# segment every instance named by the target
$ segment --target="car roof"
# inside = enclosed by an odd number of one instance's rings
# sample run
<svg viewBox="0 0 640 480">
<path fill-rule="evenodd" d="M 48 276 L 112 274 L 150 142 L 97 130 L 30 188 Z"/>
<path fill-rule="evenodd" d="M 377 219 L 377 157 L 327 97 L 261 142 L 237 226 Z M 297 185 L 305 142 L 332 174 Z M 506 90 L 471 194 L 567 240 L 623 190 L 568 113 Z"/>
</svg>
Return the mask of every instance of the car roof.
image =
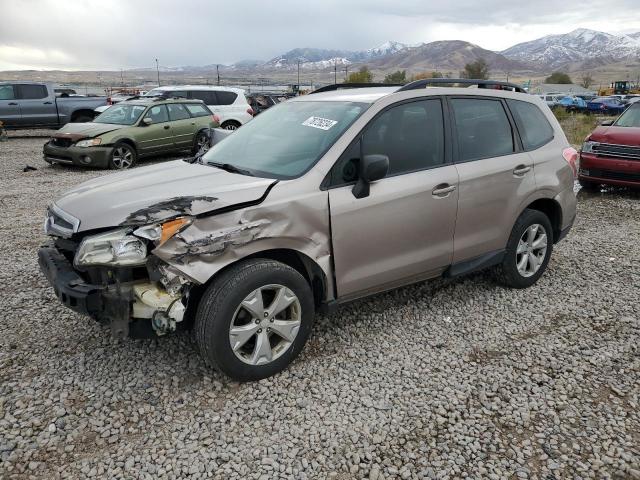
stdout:
<svg viewBox="0 0 640 480">
<path fill-rule="evenodd" d="M 401 87 L 394 86 L 392 87 L 376 87 L 347 89 L 331 91 L 299 96 L 288 101 L 342 101 L 366 103 L 374 103 L 379 99 L 395 93 L 418 92 L 422 92 L 426 91 L 433 95 L 471 95 L 488 96 L 504 98 L 522 99 L 524 98 L 528 99 L 539 98 L 535 95 L 531 95 L 526 93 L 503 90 L 498 90 L 490 88 L 464 87 L 428 87 L 421 89 L 409 90 L 402 92 L 397 92 Z"/>
<path fill-rule="evenodd" d="M 120 104 L 125 104 L 142 105 L 144 106 L 155 105 L 177 103 L 187 103 L 191 104 L 204 105 L 204 102 L 202 100 L 181 98 L 172 98 L 150 97 L 140 97 L 133 99 L 127 100 L 117 103 Z"/>
<path fill-rule="evenodd" d="M 166 86 L 156 87 L 149 91 L 182 91 L 186 90 L 215 91 L 226 91 L 235 93 L 242 96 L 245 92 L 245 90 L 240 88 L 220 86 L 204 85 L 178 85 L 174 86 L 172 85 L 170 86 Z"/>
</svg>

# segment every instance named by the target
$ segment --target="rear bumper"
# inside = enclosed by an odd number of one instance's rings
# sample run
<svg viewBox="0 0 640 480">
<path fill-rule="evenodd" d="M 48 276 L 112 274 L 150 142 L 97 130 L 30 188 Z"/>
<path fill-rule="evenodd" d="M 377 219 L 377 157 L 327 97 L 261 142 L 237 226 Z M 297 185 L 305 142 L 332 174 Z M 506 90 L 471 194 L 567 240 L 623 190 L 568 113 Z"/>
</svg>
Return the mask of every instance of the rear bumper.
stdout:
<svg viewBox="0 0 640 480">
<path fill-rule="evenodd" d="M 578 178 L 593 182 L 623 186 L 640 187 L 640 160 L 630 160 L 619 158 L 614 158 L 582 153 L 580 157 L 580 168 L 578 174 Z"/>
<path fill-rule="evenodd" d="M 71 146 L 66 148 L 54 146 L 49 142 L 43 146 L 43 157 L 46 162 L 51 163 L 70 164 L 88 167 L 97 167 L 104 168 L 108 166 L 109 161 L 112 151 L 112 147 L 86 147 L 86 148 Z"/>
</svg>

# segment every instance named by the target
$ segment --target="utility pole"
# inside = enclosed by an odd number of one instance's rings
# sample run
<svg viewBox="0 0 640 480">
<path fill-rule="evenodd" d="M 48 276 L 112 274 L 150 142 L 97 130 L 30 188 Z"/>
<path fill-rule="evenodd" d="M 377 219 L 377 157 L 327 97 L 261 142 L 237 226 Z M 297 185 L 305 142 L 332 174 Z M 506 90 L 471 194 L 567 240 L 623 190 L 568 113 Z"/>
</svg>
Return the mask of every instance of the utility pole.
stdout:
<svg viewBox="0 0 640 480">
<path fill-rule="evenodd" d="M 219 87 L 220 83 L 220 79 L 219 68 L 219 64 L 216 65 L 217 79 L 217 84 Z"/>
<path fill-rule="evenodd" d="M 121 85 L 124 86 L 123 74 L 123 70 L 121 67 Z"/>
<path fill-rule="evenodd" d="M 337 84 L 337 59 L 334 59 L 334 84 Z"/>
<path fill-rule="evenodd" d="M 348 79 L 348 65 L 345 65 L 345 83 Z"/>
<path fill-rule="evenodd" d="M 299 58 L 297 61 L 297 89 L 299 93 L 300 87 L 300 64 L 301 62 Z"/>
<path fill-rule="evenodd" d="M 157 76 L 157 80 L 158 86 L 160 86 L 160 82 L 159 67 L 158 59 L 156 57 L 155 62 L 156 62 Z"/>
</svg>

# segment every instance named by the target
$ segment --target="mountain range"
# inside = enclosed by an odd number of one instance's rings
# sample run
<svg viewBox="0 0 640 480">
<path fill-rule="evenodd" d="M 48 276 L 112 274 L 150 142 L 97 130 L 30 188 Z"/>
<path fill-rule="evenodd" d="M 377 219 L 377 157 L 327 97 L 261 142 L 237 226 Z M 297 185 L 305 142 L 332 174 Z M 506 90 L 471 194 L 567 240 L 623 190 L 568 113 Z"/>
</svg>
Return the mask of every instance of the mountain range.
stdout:
<svg viewBox="0 0 640 480">
<path fill-rule="evenodd" d="M 518 44 L 501 51 L 491 51 L 469 42 L 458 40 L 448 40 L 410 45 L 390 40 L 377 47 L 359 51 L 312 48 L 296 48 L 265 62 L 253 61 L 242 61 L 224 68 L 231 69 L 250 69 L 259 71 L 286 70 L 296 70 L 299 60 L 301 69 L 310 70 L 333 69 L 335 64 L 341 69 L 348 65 L 366 64 L 372 68 L 384 69 L 441 70 L 460 70 L 468 63 L 483 57 L 488 62 L 492 70 L 507 71 L 546 71 L 560 69 L 571 71 L 623 61 L 640 62 L 640 32 L 617 35 L 581 28 L 565 34 L 549 35 L 538 39 Z"/>
</svg>

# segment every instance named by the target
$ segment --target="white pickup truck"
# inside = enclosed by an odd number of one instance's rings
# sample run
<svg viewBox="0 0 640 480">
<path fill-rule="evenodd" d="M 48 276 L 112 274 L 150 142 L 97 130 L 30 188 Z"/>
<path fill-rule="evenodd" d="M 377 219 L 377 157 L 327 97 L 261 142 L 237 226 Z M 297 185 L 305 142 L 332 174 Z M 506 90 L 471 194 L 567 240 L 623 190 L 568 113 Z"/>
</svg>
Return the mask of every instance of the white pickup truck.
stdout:
<svg viewBox="0 0 640 480">
<path fill-rule="evenodd" d="M 47 127 L 55 128 L 70 122 L 87 122 L 92 120 L 95 116 L 94 108 L 107 104 L 107 97 L 56 96 L 53 84 L 21 81 L 0 82 L 0 121 L 8 128 Z"/>
</svg>

